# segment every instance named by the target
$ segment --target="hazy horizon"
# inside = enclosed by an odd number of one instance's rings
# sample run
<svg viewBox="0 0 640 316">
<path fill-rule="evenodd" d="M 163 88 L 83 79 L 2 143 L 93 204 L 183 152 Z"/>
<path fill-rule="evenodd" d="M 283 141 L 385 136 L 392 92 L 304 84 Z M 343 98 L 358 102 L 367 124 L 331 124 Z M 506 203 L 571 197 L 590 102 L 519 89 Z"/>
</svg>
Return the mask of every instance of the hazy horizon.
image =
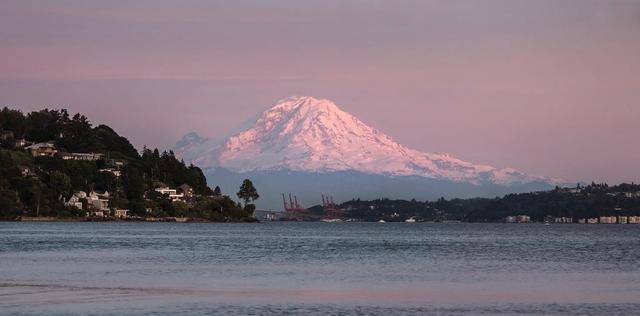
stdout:
<svg viewBox="0 0 640 316">
<path fill-rule="evenodd" d="M 640 142 L 637 138 L 640 133 L 640 1 L 406 1 L 398 2 L 356 1 L 345 3 L 337 1 L 245 1 L 223 2 L 195 1 L 110 1 L 55 1 L 5 1 L 0 8 L 0 55 L 6 61 L 0 65 L 0 105 L 28 111 L 46 108 L 63 108 L 86 114 L 93 122 L 110 125 L 136 145 L 169 148 L 188 131 L 212 138 L 223 134 L 290 95 L 306 95 L 333 100 L 338 106 L 407 146 L 426 152 L 444 152 L 475 163 L 514 168 L 531 174 L 557 177 L 572 181 L 637 182 L 640 177 Z"/>
</svg>

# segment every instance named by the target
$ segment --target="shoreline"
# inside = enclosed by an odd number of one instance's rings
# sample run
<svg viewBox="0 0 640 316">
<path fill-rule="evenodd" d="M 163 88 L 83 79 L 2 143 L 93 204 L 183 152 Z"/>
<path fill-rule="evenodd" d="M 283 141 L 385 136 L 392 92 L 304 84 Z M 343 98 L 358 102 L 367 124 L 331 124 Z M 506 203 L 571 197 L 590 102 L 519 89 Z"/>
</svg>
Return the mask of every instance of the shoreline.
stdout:
<svg viewBox="0 0 640 316">
<path fill-rule="evenodd" d="M 145 218 L 130 218 L 126 219 L 118 218 L 98 218 L 76 217 L 49 217 L 43 216 L 39 217 L 31 216 L 22 216 L 14 219 L 0 219 L 0 222 L 40 222 L 44 223 L 53 222 L 89 222 L 93 223 L 106 222 L 110 223 L 115 222 L 143 223 L 255 223 L 278 222 L 296 222 L 311 223 L 309 222 L 325 223 L 321 221 L 261 221 L 257 219 L 252 219 L 237 221 L 213 221 L 202 218 L 178 217 L 173 217 L 157 218 L 153 217 Z M 422 224 L 489 224 L 526 225 L 539 225 L 550 226 L 560 225 L 564 226 L 569 225 L 592 226 L 626 226 L 635 224 L 603 223 L 592 224 L 574 223 L 548 223 L 540 222 L 518 223 L 492 222 L 476 222 L 454 221 L 437 222 L 433 221 L 428 221 L 413 223 L 399 222 L 387 222 L 384 224 L 396 224 L 400 223 L 409 225 Z M 379 223 L 376 221 L 353 221 L 356 223 Z M 344 221 L 342 222 L 337 222 L 337 224 L 344 224 L 349 222 Z"/>
<path fill-rule="evenodd" d="M 98 218 L 76 217 L 48 217 L 23 216 L 13 219 L 0 219 L 0 222 L 126 222 L 139 223 L 143 222 L 154 223 L 260 223 L 260 221 L 256 219 L 250 219 L 238 221 L 213 221 L 202 218 L 173 217 L 157 218 L 133 218 L 129 219 L 113 218 Z"/>
</svg>

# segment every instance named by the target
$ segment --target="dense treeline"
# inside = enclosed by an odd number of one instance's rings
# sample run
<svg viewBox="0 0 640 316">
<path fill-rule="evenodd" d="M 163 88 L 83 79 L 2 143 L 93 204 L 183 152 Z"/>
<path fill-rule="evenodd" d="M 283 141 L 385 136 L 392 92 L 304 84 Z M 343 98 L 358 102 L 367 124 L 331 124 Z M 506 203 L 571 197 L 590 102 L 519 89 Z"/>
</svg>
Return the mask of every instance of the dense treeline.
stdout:
<svg viewBox="0 0 640 316">
<path fill-rule="evenodd" d="M 0 218 L 14 218 L 21 215 L 66 217 L 84 215 L 83 211 L 65 205 L 64 201 L 69 199 L 73 192 L 108 191 L 110 207 L 129 209 L 132 215 L 142 216 L 189 216 L 215 220 L 240 220 L 249 218 L 250 214 L 227 196 L 222 195 L 218 187 L 215 192 L 208 187 L 205 176 L 199 168 L 176 159 L 174 153 L 143 148 L 141 155 L 130 142 L 106 125 L 92 126 L 88 118 L 80 114 L 71 115 L 65 110 L 51 110 L 47 109 L 26 114 L 5 107 L 0 112 L 0 199 Z M 59 152 L 72 153 L 98 153 L 103 155 L 101 159 L 90 161 L 64 159 L 59 155 L 33 157 L 24 145 L 43 142 L 53 143 Z M 154 187 L 175 187 L 187 184 L 194 192 L 188 201 L 172 202 L 165 196 L 154 191 Z"/>
<path fill-rule="evenodd" d="M 400 221 L 412 217 L 429 221 L 457 220 L 475 222 L 492 222 L 503 221 L 505 217 L 517 215 L 529 215 L 533 221 L 543 221 L 545 217 L 550 216 L 556 217 L 585 218 L 620 215 L 625 216 L 640 216 L 640 184 L 622 184 L 614 186 L 593 183 L 586 186 L 579 185 L 575 188 L 557 188 L 551 191 L 513 194 L 498 198 L 489 199 L 485 198 L 446 200 L 442 198 L 436 201 L 429 201 L 423 202 L 415 201 L 381 199 L 369 201 L 354 200 L 343 203 L 342 207 L 349 211 L 350 217 L 358 218 L 364 220 L 373 220 L 384 219 L 388 221 Z"/>
</svg>

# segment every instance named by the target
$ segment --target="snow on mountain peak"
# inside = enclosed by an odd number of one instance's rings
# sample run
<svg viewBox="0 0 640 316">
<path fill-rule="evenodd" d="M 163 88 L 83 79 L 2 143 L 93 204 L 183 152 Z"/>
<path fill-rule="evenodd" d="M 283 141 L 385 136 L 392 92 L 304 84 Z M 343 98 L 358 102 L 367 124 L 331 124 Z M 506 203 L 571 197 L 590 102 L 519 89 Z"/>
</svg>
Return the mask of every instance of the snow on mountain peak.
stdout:
<svg viewBox="0 0 640 316">
<path fill-rule="evenodd" d="M 423 153 L 406 147 L 395 142 L 392 138 L 369 126 L 350 114 L 342 110 L 333 101 L 305 96 L 296 96 L 279 100 L 276 105 L 262 113 L 252 126 L 224 140 L 211 142 L 198 139 L 198 143 L 176 148 L 176 153 L 202 167 L 222 167 L 235 172 L 244 172 L 274 170 L 286 170 L 312 172 L 352 171 L 393 176 L 417 176 L 463 182 L 480 183 L 486 181 L 501 184 L 507 184 L 517 182 L 528 182 L 545 179 L 530 176 L 512 169 L 498 169 L 490 166 L 474 164 L 454 158 L 446 154 Z"/>
</svg>

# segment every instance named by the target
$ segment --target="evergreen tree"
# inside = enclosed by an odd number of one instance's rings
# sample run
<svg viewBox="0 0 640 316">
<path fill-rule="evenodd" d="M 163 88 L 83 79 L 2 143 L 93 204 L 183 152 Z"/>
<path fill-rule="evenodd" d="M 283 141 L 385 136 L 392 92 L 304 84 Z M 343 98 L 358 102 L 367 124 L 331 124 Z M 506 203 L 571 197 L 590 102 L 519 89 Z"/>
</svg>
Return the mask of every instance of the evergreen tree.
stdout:
<svg viewBox="0 0 640 316">
<path fill-rule="evenodd" d="M 259 195 L 256 189 L 253 184 L 249 179 L 245 179 L 240 187 L 240 189 L 237 193 L 238 198 L 239 198 L 245 202 L 245 206 L 249 204 L 249 203 L 258 199 Z"/>
</svg>

